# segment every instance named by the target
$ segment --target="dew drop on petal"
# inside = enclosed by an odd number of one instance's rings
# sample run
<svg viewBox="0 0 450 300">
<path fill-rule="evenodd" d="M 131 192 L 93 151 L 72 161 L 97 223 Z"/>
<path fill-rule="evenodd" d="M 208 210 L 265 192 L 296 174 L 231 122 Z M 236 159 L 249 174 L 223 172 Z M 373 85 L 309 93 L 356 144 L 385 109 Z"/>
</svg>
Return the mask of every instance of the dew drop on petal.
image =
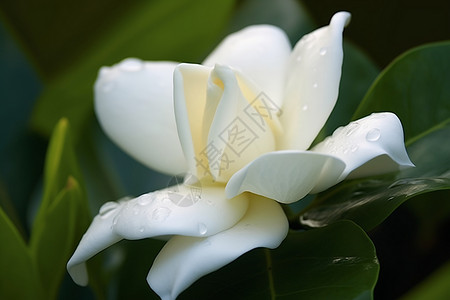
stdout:
<svg viewBox="0 0 450 300">
<path fill-rule="evenodd" d="M 140 71 L 143 67 L 144 65 L 142 61 L 137 59 L 132 58 L 128 58 L 120 63 L 119 66 L 118 66 L 121 71 L 129 72 L 133 72 Z"/>
<path fill-rule="evenodd" d="M 203 223 L 199 223 L 198 226 L 199 234 L 201 235 L 205 235 L 207 232 L 207 226 Z"/>
<path fill-rule="evenodd" d="M 366 140 L 372 142 L 379 140 L 381 133 L 379 129 L 377 128 L 373 128 L 368 132 L 366 136 Z"/>
<path fill-rule="evenodd" d="M 151 217 L 153 221 L 161 222 L 165 221 L 169 216 L 171 212 L 171 210 L 165 207 L 159 207 L 161 208 L 156 208 L 153 212 Z"/>
<path fill-rule="evenodd" d="M 142 233 L 146 230 L 145 229 L 144 227 L 140 227 L 139 230 L 140 233 Z"/>
<path fill-rule="evenodd" d="M 353 153 L 357 151 L 359 147 L 357 146 L 359 145 L 353 145 L 350 147 L 350 151 Z"/>
<path fill-rule="evenodd" d="M 149 204 L 153 201 L 154 197 L 153 198 L 152 194 L 146 194 L 139 196 L 137 199 L 137 203 L 140 205 L 144 206 Z"/>
<path fill-rule="evenodd" d="M 116 216 L 113 220 L 113 225 L 116 225 L 118 223 L 118 219 L 122 216 L 120 214 Z"/>
<path fill-rule="evenodd" d="M 322 56 L 326 55 L 327 51 L 327 48 L 326 47 L 322 47 L 321 49 L 320 47 L 319 54 Z"/>
<path fill-rule="evenodd" d="M 354 132 L 358 130 L 360 126 L 359 123 L 355 122 L 353 122 L 349 124 L 346 128 L 346 136 L 351 136 Z"/>
<path fill-rule="evenodd" d="M 348 154 L 350 150 L 350 147 L 346 146 L 347 147 L 343 147 L 342 152 L 344 154 Z"/>
</svg>

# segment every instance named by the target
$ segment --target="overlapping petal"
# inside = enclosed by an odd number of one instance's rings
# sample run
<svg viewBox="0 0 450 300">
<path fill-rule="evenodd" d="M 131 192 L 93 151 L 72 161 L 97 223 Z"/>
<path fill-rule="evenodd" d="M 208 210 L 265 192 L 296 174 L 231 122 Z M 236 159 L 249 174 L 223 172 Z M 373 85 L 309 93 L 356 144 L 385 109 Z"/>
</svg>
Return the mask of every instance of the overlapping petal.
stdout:
<svg viewBox="0 0 450 300">
<path fill-rule="evenodd" d="M 95 106 L 96 114 L 102 127 L 109 137 L 126 152 L 145 165 L 160 172 L 174 175 L 185 172 L 187 168 L 178 135 L 175 120 L 173 100 L 173 72 L 177 64 L 173 62 L 144 62 L 137 59 L 127 59 L 112 67 L 102 67 L 95 85 Z M 164 135 L 164 139 L 159 138 Z"/>
<path fill-rule="evenodd" d="M 230 66 L 251 78 L 259 87 L 264 89 L 268 96 L 276 103 L 279 108 L 282 105 L 284 85 L 288 60 L 291 50 L 291 45 L 285 33 L 280 29 L 274 26 L 268 25 L 254 25 L 232 34 L 225 38 L 209 56 L 204 60 L 203 64 L 211 67 L 217 64 L 226 65 Z"/>
<path fill-rule="evenodd" d="M 211 69 L 200 65 L 186 64 L 181 64 L 175 69 L 173 74 L 174 88 L 174 105 L 178 134 L 190 174 L 199 177 L 204 171 L 199 163 L 196 159 L 196 155 L 204 150 L 206 145 L 203 140 L 203 119 L 206 105 L 208 80 Z"/>
<path fill-rule="evenodd" d="M 233 175 L 226 187 L 226 195 L 230 198 L 247 191 L 270 198 L 282 203 L 291 203 L 300 200 L 314 189 L 335 184 L 345 168 L 344 162 L 333 156 L 305 151 L 277 151 L 260 156 L 255 160 Z"/>
<path fill-rule="evenodd" d="M 150 286 L 163 300 L 175 299 L 180 293 L 198 279 L 206 274 L 214 271 L 229 263 L 249 250 L 259 247 L 276 248 L 286 237 L 288 230 L 288 222 L 280 205 L 270 199 L 258 196 L 252 195 L 247 213 L 236 225 L 227 230 L 206 238 L 202 238 L 178 236 L 172 238 L 163 248 L 156 258 L 147 278 Z"/>
<path fill-rule="evenodd" d="M 87 275 L 84 262 L 99 252 L 125 237 L 130 240 L 169 235 L 179 235 L 201 237 L 213 235 L 229 228 L 239 221 L 246 212 L 248 207 L 248 196 L 244 195 L 227 200 L 223 187 L 202 187 L 198 185 L 180 185 L 166 189 L 142 195 L 134 199 L 116 202 L 108 202 L 104 204 L 80 242 L 67 267 L 69 272 L 76 283 L 83 285 L 87 285 Z"/>
<path fill-rule="evenodd" d="M 299 150 L 307 150 L 325 123 L 337 100 L 343 56 L 342 45 L 342 31 L 350 19 L 350 14 L 346 12 L 339 12 L 333 16 L 329 25 L 319 29 L 303 37 L 296 45 L 290 57 L 288 74 L 285 89 L 285 97 L 281 119 L 285 132 L 280 141 L 279 149 L 284 150 L 292 149 Z"/>
<path fill-rule="evenodd" d="M 197 279 L 227 264 L 246 252 L 257 247 L 276 248 L 287 235 L 288 222 L 278 202 L 289 203 L 299 200 L 309 193 L 320 192 L 348 177 L 371 175 L 412 166 L 405 150 L 401 123 L 393 113 L 378 113 L 356 121 L 336 130 L 331 137 L 307 151 L 334 107 L 338 94 L 342 62 L 342 31 L 351 18 L 349 13 L 341 12 L 334 15 L 329 24 L 302 38 L 292 51 L 286 35 L 278 28 L 267 25 L 251 26 L 227 37 L 201 65 L 150 62 L 128 59 L 111 68 L 103 68 L 95 85 L 96 111 L 102 126 L 109 136 L 127 152 L 150 167 L 169 174 L 189 173 L 194 180 L 186 180 L 185 184 L 143 195 L 132 200 L 106 203 L 94 219 L 67 266 L 74 281 L 82 285 L 87 285 L 86 260 L 122 238 L 135 239 L 163 236 L 172 236 L 157 257 L 147 277 L 150 286 L 165 300 L 174 299 Z"/>
<path fill-rule="evenodd" d="M 229 67 L 216 65 L 211 74 L 209 87 L 215 92 L 209 93 L 207 101 L 210 114 L 205 114 L 203 125 L 208 129 L 206 139 L 206 147 L 209 164 L 209 169 L 216 181 L 221 182 L 227 182 L 232 175 L 255 158 L 267 152 L 275 150 L 275 138 L 272 128 L 277 126 L 277 115 L 271 111 L 271 115 L 263 115 L 257 110 L 261 103 L 259 97 L 261 90 L 250 82 L 243 74 L 238 74 Z"/>
<path fill-rule="evenodd" d="M 347 177 L 351 178 L 368 176 L 395 171 L 414 166 L 410 160 L 405 149 L 402 125 L 400 121 L 396 115 L 392 113 L 375 113 L 371 115 L 355 121 L 346 126 L 336 129 L 332 136 L 327 138 L 312 149 L 314 152 L 332 155 L 339 158 L 345 162 L 345 168 L 338 181 L 345 179 Z"/>
</svg>

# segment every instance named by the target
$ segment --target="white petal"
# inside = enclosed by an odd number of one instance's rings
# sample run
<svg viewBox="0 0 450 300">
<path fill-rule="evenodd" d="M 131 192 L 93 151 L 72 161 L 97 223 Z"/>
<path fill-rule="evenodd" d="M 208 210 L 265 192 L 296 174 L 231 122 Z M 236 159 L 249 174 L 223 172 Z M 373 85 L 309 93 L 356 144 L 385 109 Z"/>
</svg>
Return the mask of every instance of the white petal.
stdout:
<svg viewBox="0 0 450 300">
<path fill-rule="evenodd" d="M 261 154 L 275 150 L 275 140 L 273 132 L 279 127 L 276 111 L 268 98 L 261 94 L 259 89 L 255 86 L 242 74 L 237 73 L 229 67 L 216 65 L 210 77 L 207 108 L 204 119 L 203 126 L 209 129 L 206 138 L 207 142 L 206 149 L 197 155 L 198 161 L 207 158 L 209 162 L 209 169 L 215 180 L 219 182 L 226 182 L 237 171 Z"/>
<path fill-rule="evenodd" d="M 99 215 L 94 218 L 90 226 L 82 238 L 74 253 L 67 264 L 67 269 L 74 282 L 79 285 L 86 286 L 88 282 L 88 275 L 85 262 L 96 254 L 122 239 L 122 237 L 115 233 L 112 229 L 113 221 L 117 215 L 124 203 L 124 202 L 116 203 L 118 202 L 106 202 L 100 209 Z"/>
<path fill-rule="evenodd" d="M 332 156 L 303 151 L 279 151 L 265 154 L 249 164 L 238 172 L 231 178 L 226 187 L 226 195 L 230 198 L 247 191 L 273 199 L 283 203 L 291 203 L 301 199 L 309 193 L 313 193 L 317 186 L 330 186 L 336 182 L 345 167 L 344 163 L 339 159 Z"/>
<path fill-rule="evenodd" d="M 226 199 L 223 187 L 201 187 L 198 183 L 194 185 L 182 185 L 142 195 L 134 199 L 116 202 L 107 202 L 101 208 L 99 214 L 94 219 L 67 265 L 69 273 L 75 282 L 80 285 L 87 285 L 88 279 L 85 262 L 99 252 L 124 238 L 130 240 L 171 235 L 181 235 L 202 237 L 213 235 L 229 228 L 236 224 L 246 212 L 249 204 L 248 195 L 243 195 L 230 199 Z"/>
<path fill-rule="evenodd" d="M 219 45 L 205 60 L 203 64 L 209 66 L 213 66 L 216 64 L 228 65 L 248 76 L 253 81 L 262 89 L 280 108 L 282 99 L 287 64 L 291 49 L 290 43 L 285 33 L 279 28 L 269 25 L 254 25 L 232 34 L 222 41 Z"/>
<path fill-rule="evenodd" d="M 179 294 L 199 278 L 224 266 L 246 252 L 258 247 L 277 248 L 286 236 L 288 231 L 288 223 L 283 211 L 277 203 L 269 199 L 253 195 L 249 209 L 243 219 L 232 228 L 207 238 L 202 238 L 175 236 L 163 248 L 155 260 L 147 278 L 150 286 L 163 300 L 175 299 Z"/>
<path fill-rule="evenodd" d="M 213 187 L 203 187 L 198 183 L 191 185 L 180 185 L 142 195 L 125 203 L 121 208 L 113 222 L 113 230 L 119 235 L 127 239 L 140 239 L 167 235 L 208 236 L 229 228 L 241 219 L 248 207 L 248 200 L 246 195 L 230 199 L 226 198 L 223 186 Z"/>
<path fill-rule="evenodd" d="M 104 67 L 100 70 L 98 78 L 95 84 L 95 110 L 100 123 L 107 135 L 126 152 L 145 165 L 161 172 L 171 174 L 178 174 L 186 171 L 187 167 L 178 137 L 175 119 L 172 94 L 173 90 L 173 70 L 177 64 L 173 62 L 144 62 L 137 59 L 127 59 L 112 67 Z M 159 138 L 164 135 L 164 139 Z"/>
<path fill-rule="evenodd" d="M 174 70 L 174 105 L 178 134 L 187 163 L 190 174 L 199 177 L 204 170 L 196 159 L 196 155 L 202 152 L 206 146 L 203 140 L 203 117 L 205 110 L 208 85 L 208 79 L 211 69 L 200 65 L 190 64 L 181 64 Z"/>
<path fill-rule="evenodd" d="M 404 143 L 403 129 L 400 121 L 396 115 L 392 113 L 374 113 L 374 114 L 355 121 L 344 127 L 339 128 L 329 137 L 314 147 L 312 151 L 336 156 L 345 162 L 346 167 L 339 179 L 339 181 L 347 177 L 351 178 L 368 176 L 391 172 L 413 166 L 407 154 Z"/>
<path fill-rule="evenodd" d="M 281 120 L 285 133 L 278 149 L 287 149 L 306 150 L 311 144 L 325 123 L 337 101 L 343 55 L 342 46 L 342 30 L 348 23 L 350 19 L 350 14 L 346 12 L 339 12 L 333 16 L 328 26 L 319 29 L 303 37 L 296 45 L 290 59 L 284 104 Z"/>
</svg>

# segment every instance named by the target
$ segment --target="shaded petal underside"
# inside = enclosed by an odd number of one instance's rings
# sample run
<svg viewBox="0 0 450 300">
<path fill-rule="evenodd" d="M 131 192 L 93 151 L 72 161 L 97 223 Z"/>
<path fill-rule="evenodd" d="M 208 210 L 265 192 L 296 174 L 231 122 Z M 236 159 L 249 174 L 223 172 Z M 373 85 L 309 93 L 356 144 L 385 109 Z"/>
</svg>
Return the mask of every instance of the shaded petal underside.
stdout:
<svg viewBox="0 0 450 300">
<path fill-rule="evenodd" d="M 319 190 L 327 188 L 335 184 L 340 176 L 346 165 L 339 159 L 329 155 L 325 155 L 304 151 L 278 151 L 265 154 L 258 158 L 233 175 L 226 187 L 226 195 L 230 198 L 247 191 L 270 198 L 282 203 L 291 203 L 300 200 L 309 193 L 314 193 Z"/>
<path fill-rule="evenodd" d="M 322 142 L 315 146 L 311 151 L 331 155 L 339 158 L 347 164 L 344 171 L 341 175 L 339 181 L 347 178 L 355 178 L 381 174 L 399 170 L 413 166 L 407 154 L 404 143 L 403 129 L 400 121 L 396 115 L 392 113 L 375 113 L 368 116 L 350 123 L 347 126 L 336 129 L 332 136 L 328 137 Z"/>
</svg>

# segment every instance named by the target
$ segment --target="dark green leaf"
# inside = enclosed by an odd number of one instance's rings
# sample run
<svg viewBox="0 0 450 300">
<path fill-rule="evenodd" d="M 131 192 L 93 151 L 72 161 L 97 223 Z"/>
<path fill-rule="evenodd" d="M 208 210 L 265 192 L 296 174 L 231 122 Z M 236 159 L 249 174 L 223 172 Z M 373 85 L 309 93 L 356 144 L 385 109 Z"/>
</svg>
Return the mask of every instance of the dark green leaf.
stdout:
<svg viewBox="0 0 450 300">
<path fill-rule="evenodd" d="M 371 299 L 372 292 L 377 279 L 379 267 L 375 252 L 374 246 L 361 228 L 349 221 L 342 221 L 323 228 L 300 232 L 291 232 L 279 248 L 275 250 L 259 249 L 246 254 L 218 271 L 201 279 L 179 297 L 181 299 L 326 299 L 332 295 L 332 299 Z"/>
<path fill-rule="evenodd" d="M 215 2 L 205 0 L 197 1 L 178 0 L 174 1 L 142 1 L 110 27 L 108 31 L 92 45 L 90 52 L 83 57 L 69 70 L 58 76 L 47 85 L 36 106 L 32 120 L 33 127 L 42 132 L 48 134 L 58 119 L 62 117 L 67 117 L 74 129 L 74 136 L 79 137 L 80 131 L 93 114 L 92 97 L 92 88 L 99 68 L 104 65 L 112 65 L 127 57 L 137 57 L 147 60 L 162 60 L 199 61 L 206 56 L 208 48 L 211 48 L 226 21 L 234 2 L 231 0 Z"/>
<path fill-rule="evenodd" d="M 0 4 L 0 15 L 12 30 L 42 75 L 47 78 L 53 77 L 72 64 L 88 50 L 89 46 L 105 32 L 108 26 L 136 5 L 136 1 L 104 0 L 91 1 L 87 0 L 79 0 L 75 2 L 62 2 L 55 0 L 41 0 L 37 2 L 24 0 L 2 0 Z"/>
<path fill-rule="evenodd" d="M 366 95 L 354 115 L 354 119 L 379 111 L 390 111 L 396 113 L 402 122 L 405 133 L 405 141 L 409 144 L 431 131 L 441 127 L 450 122 L 450 41 L 422 46 L 405 53 L 392 62 L 379 76 Z"/>
<path fill-rule="evenodd" d="M 43 299 L 43 292 L 40 288 L 38 276 L 30 255 L 29 251 L 22 237 L 0 206 L 0 236 L 2 240 L 2 244 L 0 247 L 0 299 Z"/>
</svg>

